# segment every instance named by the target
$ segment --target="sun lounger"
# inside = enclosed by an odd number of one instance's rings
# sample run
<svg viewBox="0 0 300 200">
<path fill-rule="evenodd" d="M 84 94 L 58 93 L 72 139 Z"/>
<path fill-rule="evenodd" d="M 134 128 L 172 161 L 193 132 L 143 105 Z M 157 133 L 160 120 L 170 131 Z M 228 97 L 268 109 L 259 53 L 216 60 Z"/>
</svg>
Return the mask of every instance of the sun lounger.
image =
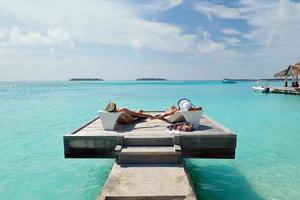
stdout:
<svg viewBox="0 0 300 200">
<path fill-rule="evenodd" d="M 113 112 L 99 111 L 99 116 L 101 120 L 104 129 L 107 130 L 114 130 L 116 124 L 130 124 L 134 122 L 137 118 L 133 118 L 133 117 L 126 113 L 120 112 Z M 178 111 L 176 112 L 172 115 L 165 118 L 171 123 L 181 122 L 185 121 L 192 124 L 194 129 L 198 128 L 203 111 L 202 110 L 198 110 L 196 111 Z"/>
<path fill-rule="evenodd" d="M 201 116 L 202 116 L 203 112 L 203 110 L 191 111 L 182 111 L 180 110 L 176 112 L 168 117 L 165 118 L 171 123 L 181 122 L 185 121 L 192 124 L 195 130 L 196 129 L 197 129 L 199 125 Z"/>
<path fill-rule="evenodd" d="M 99 111 L 99 116 L 102 123 L 104 129 L 107 130 L 114 130 L 116 124 L 130 124 L 134 122 L 137 118 L 133 118 L 133 117 L 126 113 L 120 112 L 111 112 Z"/>
</svg>

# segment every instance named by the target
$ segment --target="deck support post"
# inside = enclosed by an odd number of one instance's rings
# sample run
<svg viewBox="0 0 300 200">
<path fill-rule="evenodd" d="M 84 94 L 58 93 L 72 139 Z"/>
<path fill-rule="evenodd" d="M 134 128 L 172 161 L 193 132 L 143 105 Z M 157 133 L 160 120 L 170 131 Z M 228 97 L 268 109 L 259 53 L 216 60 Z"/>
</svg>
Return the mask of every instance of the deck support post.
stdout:
<svg viewBox="0 0 300 200">
<path fill-rule="evenodd" d="M 295 85 L 295 78 L 293 73 L 292 75 L 292 87 L 296 86 Z"/>
<path fill-rule="evenodd" d="M 288 80 L 286 75 L 285 78 L 285 87 L 288 87 Z"/>
</svg>

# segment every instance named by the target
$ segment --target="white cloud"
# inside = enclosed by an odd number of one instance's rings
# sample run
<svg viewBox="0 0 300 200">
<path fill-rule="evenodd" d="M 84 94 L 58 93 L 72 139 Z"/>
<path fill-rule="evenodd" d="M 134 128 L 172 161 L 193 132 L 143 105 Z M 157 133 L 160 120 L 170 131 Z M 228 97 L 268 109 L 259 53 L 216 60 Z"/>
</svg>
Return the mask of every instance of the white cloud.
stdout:
<svg viewBox="0 0 300 200">
<path fill-rule="evenodd" d="M 144 47 L 144 43 L 142 39 L 137 38 L 132 41 L 132 45 L 135 51 L 138 51 Z"/>
<path fill-rule="evenodd" d="M 15 46 L 24 45 L 28 46 L 47 45 L 53 45 L 70 43 L 72 42 L 68 33 L 64 32 L 61 28 L 49 29 L 46 34 L 42 34 L 38 32 L 22 32 L 16 25 L 9 30 L 0 32 L 1 37 L 0 38 L 2 41 L 2 45 L 7 46 Z"/>
<path fill-rule="evenodd" d="M 4 61 L 0 61 L 0 65 L 11 65 L 12 63 L 11 62 L 7 60 L 2 60 Z"/>
<path fill-rule="evenodd" d="M 23 2 L 11 0 L 3 0 L 0 4 L 0 13 L 9 13 L 9 16 L 13 16 L 14 20 L 18 22 L 18 27 L 10 31 L 10 40 L 15 44 L 33 45 L 38 44 L 49 45 L 55 43 L 64 42 L 71 39 L 80 43 L 89 42 L 101 44 L 112 45 L 131 46 L 135 49 L 146 48 L 159 51 L 171 53 L 192 54 L 204 52 L 210 52 L 215 49 L 219 49 L 219 45 L 210 39 L 210 41 L 204 41 L 196 34 L 186 34 L 183 29 L 175 25 L 148 20 L 140 17 L 140 11 L 137 7 L 122 1 L 90 1 L 89 4 L 71 1 L 72 0 L 61 2 L 62 1 L 41 2 L 31 1 Z M 154 1 L 151 5 L 166 9 L 172 8 L 181 4 L 183 0 L 166 0 L 164 1 Z M 48 30 L 46 34 L 34 32 L 29 32 L 25 33 L 20 31 L 23 26 L 26 27 L 27 23 L 39 30 Z M 209 47 L 210 51 L 198 51 L 201 44 L 203 49 Z M 0 20 L 4 20 L 8 21 L 7 15 L 0 15 Z M 58 29 L 54 29 L 50 27 L 61 27 Z M 217 46 L 213 48 L 210 46 Z"/>
<path fill-rule="evenodd" d="M 241 35 L 242 33 L 242 32 L 237 30 L 233 28 L 223 28 L 225 29 L 221 29 L 221 32 L 226 35 Z"/>
<path fill-rule="evenodd" d="M 253 13 L 266 11 L 266 10 L 274 8 L 274 2 L 276 1 L 268 1 L 246 0 L 241 0 L 236 2 L 236 7 L 231 7 L 216 3 L 205 1 L 200 1 L 194 4 L 193 9 L 194 7 L 194 10 L 204 13 L 211 21 L 213 16 L 225 19 L 237 19 L 246 20 L 251 18 Z"/>
<path fill-rule="evenodd" d="M 229 45 L 230 46 L 236 46 L 240 44 L 241 42 L 238 38 L 230 37 L 225 37 L 224 39 L 225 43 Z"/>
<path fill-rule="evenodd" d="M 144 12 L 151 13 L 159 11 L 164 11 L 169 10 L 182 4 L 183 4 L 184 1 L 182 0 L 152 0 L 145 4 L 146 3 L 142 3 L 138 6 L 137 7 L 140 11 L 137 12 L 143 12 L 143 13 L 140 14 L 145 14 Z"/>
<path fill-rule="evenodd" d="M 167 0 L 167 2 L 168 2 L 170 6 L 175 7 L 173 6 L 177 6 L 183 3 L 183 0 Z"/>
<path fill-rule="evenodd" d="M 247 0 L 243 0 L 236 2 L 236 8 L 229 7 L 228 5 L 224 5 L 203 1 L 195 3 L 194 9 L 206 15 L 209 20 L 213 20 L 214 17 L 229 20 L 233 20 L 238 19 L 243 21 L 248 27 L 250 31 L 241 33 L 235 29 L 229 28 L 219 30 L 224 34 L 240 36 L 248 40 L 250 45 L 244 51 L 249 57 L 252 56 L 252 60 L 259 60 L 263 63 L 271 63 L 277 60 L 273 65 L 281 65 L 295 62 L 300 59 L 298 50 L 300 47 L 300 26 L 298 26 L 300 19 L 300 2 L 297 2 L 289 0 L 267 1 Z M 239 42 L 235 39 L 227 39 L 226 44 L 231 45 Z"/>
<path fill-rule="evenodd" d="M 193 9 L 201 12 L 205 14 L 209 19 L 211 21 L 213 16 L 217 16 L 221 18 L 230 19 L 244 19 L 243 14 L 240 9 L 228 7 L 220 4 L 213 3 L 206 1 L 200 1 L 196 3 L 195 2 Z"/>
<path fill-rule="evenodd" d="M 71 39 L 68 33 L 64 31 L 59 27 L 54 29 L 49 29 L 47 32 L 46 38 L 47 36 L 52 43 L 53 43 L 70 42 L 71 40 Z"/>
<path fill-rule="evenodd" d="M 198 45 L 197 50 L 202 54 L 208 54 L 224 50 L 225 49 L 225 45 L 221 43 L 215 42 L 210 39 L 211 35 L 201 27 L 198 27 L 198 32 L 202 39 L 201 43 Z"/>
<path fill-rule="evenodd" d="M 40 1 L 30 0 L 26 1 L 8 0 L 0 0 L 0 20 L 5 23 L 0 23 L 0 55 L 2 60 L 9 60 L 16 66 L 22 62 L 15 62 L 24 53 L 16 52 L 19 47 L 27 46 L 31 53 L 28 59 L 32 64 L 40 57 L 44 58 L 34 65 L 40 67 L 50 56 L 56 57 L 60 57 L 63 61 L 64 54 L 58 46 L 74 42 L 78 46 L 83 45 L 85 56 L 95 58 L 93 64 L 87 62 L 86 66 L 93 65 L 93 69 L 99 68 L 99 74 L 109 63 L 109 67 L 124 65 L 131 70 L 131 59 L 138 57 L 135 70 L 147 71 L 145 66 L 141 67 L 143 63 L 147 63 L 156 72 L 158 66 L 165 69 L 166 64 L 156 65 L 160 57 L 152 54 L 137 54 L 132 56 L 122 48 L 116 48 L 118 52 L 108 52 L 115 47 L 131 47 L 135 52 L 147 49 L 161 52 L 181 54 L 185 56 L 174 56 L 168 66 L 186 66 L 187 59 L 178 64 L 176 59 L 185 58 L 200 58 L 196 60 L 189 60 L 195 67 L 211 65 L 235 70 L 239 67 L 244 66 L 240 70 L 245 76 L 255 68 L 267 66 L 282 66 L 283 64 L 296 62 L 299 58 L 300 37 L 298 24 L 300 20 L 300 4 L 294 1 L 283 0 L 277 1 L 242 0 L 229 3 L 234 7 L 220 3 L 223 1 L 198 1 L 194 4 L 193 9 L 204 14 L 212 21 L 221 19 L 226 20 L 226 27 L 219 28 L 222 35 L 212 34 L 202 28 L 192 34 L 178 25 L 159 21 L 157 16 L 161 16 L 162 12 L 176 8 L 180 9 L 181 0 L 147 1 L 147 5 L 134 1 L 90 0 L 88 4 L 84 2 L 67 0 Z M 98 57 L 86 55 L 94 48 L 102 50 L 108 46 L 109 50 Z M 71 54 L 72 67 L 78 63 L 74 58 L 81 55 L 79 51 Z M 105 64 L 100 67 L 98 60 L 107 59 Z M 14 60 L 12 54 L 19 53 Z M 55 64 L 49 62 L 49 69 Z M 22 59 L 27 62 L 26 54 Z M 66 63 L 61 64 L 54 62 L 61 67 Z M 39 52 L 39 48 L 43 48 L 43 52 Z M 149 64 L 151 58 L 154 63 Z M 189 23 L 188 27 L 194 29 Z M 123 54 L 117 59 L 118 54 Z M 106 74 L 111 72 L 107 69 Z M 78 73 L 84 70 L 80 69 Z"/>
<path fill-rule="evenodd" d="M 219 51 L 224 50 L 224 44 L 220 43 L 212 42 L 213 41 L 208 41 L 206 42 L 205 42 L 200 45 L 199 45 L 198 49 L 201 54 L 207 54 Z"/>
<path fill-rule="evenodd" d="M 13 45 L 27 45 L 31 46 L 38 45 L 52 45 L 69 42 L 71 41 L 70 38 L 69 34 L 63 31 L 59 28 L 53 29 L 49 29 L 45 35 L 42 34 L 37 32 L 32 32 L 22 33 L 18 27 L 16 26 L 15 26 L 9 31 L 8 36 L 9 42 Z"/>
</svg>

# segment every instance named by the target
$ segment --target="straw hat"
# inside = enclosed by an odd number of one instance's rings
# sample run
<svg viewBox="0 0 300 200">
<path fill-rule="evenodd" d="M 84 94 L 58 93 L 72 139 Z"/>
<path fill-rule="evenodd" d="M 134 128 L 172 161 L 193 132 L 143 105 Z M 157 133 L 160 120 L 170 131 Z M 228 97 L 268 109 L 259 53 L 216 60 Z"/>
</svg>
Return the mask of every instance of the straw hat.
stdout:
<svg viewBox="0 0 300 200">
<path fill-rule="evenodd" d="M 109 102 L 106 107 L 105 110 L 108 112 L 116 112 L 117 108 L 117 107 L 116 103 L 112 102 Z"/>
</svg>

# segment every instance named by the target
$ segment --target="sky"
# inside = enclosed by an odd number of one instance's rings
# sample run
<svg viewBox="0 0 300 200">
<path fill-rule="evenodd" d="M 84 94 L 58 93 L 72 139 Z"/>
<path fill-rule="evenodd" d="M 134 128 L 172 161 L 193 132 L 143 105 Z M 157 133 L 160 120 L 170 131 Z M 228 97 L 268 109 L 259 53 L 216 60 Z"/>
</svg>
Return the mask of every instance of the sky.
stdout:
<svg viewBox="0 0 300 200">
<path fill-rule="evenodd" d="M 106 80 L 130 80 L 142 77 L 158 77 L 177 80 L 210 80 L 228 78 L 271 78 L 274 73 L 285 68 L 289 65 L 300 61 L 300 0 L 238 0 L 234 1 L 220 0 L 92 0 L 85 1 L 71 0 L 53 0 L 49 1 L 35 0 L 0 0 L 0 81 L 49 80 L 65 80 L 75 77 L 83 77 L 102 78 Z"/>
</svg>

